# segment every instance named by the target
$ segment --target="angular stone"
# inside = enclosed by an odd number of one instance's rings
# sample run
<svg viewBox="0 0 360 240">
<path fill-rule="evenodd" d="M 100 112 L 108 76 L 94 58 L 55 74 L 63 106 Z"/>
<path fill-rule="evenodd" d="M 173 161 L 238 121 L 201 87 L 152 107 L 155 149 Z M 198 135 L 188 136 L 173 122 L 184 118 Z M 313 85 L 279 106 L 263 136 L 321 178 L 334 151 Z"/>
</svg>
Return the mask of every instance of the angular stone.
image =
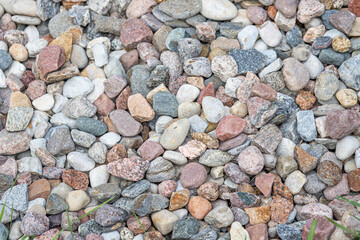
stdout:
<svg viewBox="0 0 360 240">
<path fill-rule="evenodd" d="M 132 157 L 128 158 L 126 158 L 112 162 L 107 165 L 107 171 L 111 174 L 115 176 L 123 178 L 130 181 L 138 181 L 144 178 L 145 171 L 148 169 L 149 165 L 149 161 L 147 161 L 135 156 Z"/>
</svg>

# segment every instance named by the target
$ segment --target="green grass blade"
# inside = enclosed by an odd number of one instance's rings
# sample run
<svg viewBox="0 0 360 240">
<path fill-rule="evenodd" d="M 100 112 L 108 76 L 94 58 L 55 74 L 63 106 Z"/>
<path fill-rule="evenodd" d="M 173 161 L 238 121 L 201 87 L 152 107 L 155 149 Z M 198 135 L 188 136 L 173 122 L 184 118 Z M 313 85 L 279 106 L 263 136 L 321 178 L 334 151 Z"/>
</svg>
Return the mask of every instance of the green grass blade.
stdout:
<svg viewBox="0 0 360 240">
<path fill-rule="evenodd" d="M 10 219 L 10 221 L 9 230 L 7 235 L 5 239 L 7 240 L 10 234 L 11 228 L 12 228 L 13 216 L 13 203 L 12 205 Z"/>
<path fill-rule="evenodd" d="M 7 200 L 6 198 L 0 214 L 0 221 L 1 223 L 4 214 Z M 10 194 L 12 190 L 15 185 L 19 175 L 18 174 L 13 182 L 8 195 Z"/>
<path fill-rule="evenodd" d="M 314 238 L 315 231 L 317 223 L 317 219 L 313 219 L 313 220 L 310 230 L 307 240 L 313 240 Z"/>
<path fill-rule="evenodd" d="M 72 222 L 71 223 L 70 225 L 76 222 L 76 221 L 80 221 L 83 218 L 87 216 L 98 209 L 112 200 L 117 196 L 114 196 L 112 197 L 106 201 L 101 204 L 97 206 L 93 209 L 81 216 Z M 57 240 L 60 235 L 65 229 L 64 228 L 60 230 L 59 233 L 56 234 L 52 240 Z"/>
<path fill-rule="evenodd" d="M 133 214 L 140 225 L 144 233 L 146 232 L 141 222 L 134 211 L 133 210 Z"/>
<path fill-rule="evenodd" d="M 71 231 L 72 238 L 74 238 L 73 230 L 72 227 L 72 223 L 71 223 L 68 211 L 67 207 L 66 209 L 66 214 L 68 222 L 69 228 L 70 233 Z"/>
<path fill-rule="evenodd" d="M 337 223 L 333 220 L 329 218 L 327 218 L 329 221 L 337 227 L 348 233 L 349 233 L 356 237 L 360 237 L 360 235 L 352 231 Z"/>
<path fill-rule="evenodd" d="M 337 197 L 336 198 L 336 199 L 345 201 L 357 207 L 360 207 L 360 203 L 356 202 L 340 196 L 339 196 Z"/>
</svg>

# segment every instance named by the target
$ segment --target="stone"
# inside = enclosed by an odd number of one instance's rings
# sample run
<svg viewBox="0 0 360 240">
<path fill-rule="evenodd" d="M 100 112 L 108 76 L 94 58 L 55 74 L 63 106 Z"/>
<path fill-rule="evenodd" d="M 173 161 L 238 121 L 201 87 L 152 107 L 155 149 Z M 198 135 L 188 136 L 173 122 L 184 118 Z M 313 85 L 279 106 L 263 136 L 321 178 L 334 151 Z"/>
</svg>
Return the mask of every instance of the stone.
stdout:
<svg viewBox="0 0 360 240">
<path fill-rule="evenodd" d="M 222 141 L 228 140 L 229 139 L 235 137 L 241 133 L 246 126 L 246 121 L 240 118 L 233 115 L 228 115 L 221 120 L 218 125 L 215 133 L 218 139 Z"/>
<path fill-rule="evenodd" d="M 204 198 L 199 196 L 195 196 L 191 198 L 189 202 L 188 207 L 190 214 L 195 218 L 200 220 L 205 218 L 206 215 L 211 211 L 212 207 L 210 202 Z"/>
<path fill-rule="evenodd" d="M 341 179 L 341 170 L 339 166 L 333 162 L 331 161 L 326 160 L 321 162 L 320 163 L 317 169 L 317 174 L 320 180 L 329 186 L 333 186 L 337 184 Z"/>
<path fill-rule="evenodd" d="M 135 211 L 136 214 L 140 216 L 144 216 L 151 213 L 159 211 L 168 207 L 169 205 L 169 199 L 159 194 L 143 194 L 141 195 L 140 195 L 136 198 L 133 201 L 130 208 L 131 210 Z"/>
<path fill-rule="evenodd" d="M 316 168 L 317 164 L 317 158 L 311 155 L 300 147 L 295 145 L 294 154 L 295 159 L 297 162 L 300 170 L 305 174 L 311 171 Z"/>
<path fill-rule="evenodd" d="M 20 228 L 23 233 L 27 235 L 40 235 L 46 231 L 49 230 L 49 224 L 50 226 L 49 218 L 43 215 L 31 212 L 28 212 L 24 217 L 21 224 Z"/>
<path fill-rule="evenodd" d="M 130 19 L 124 22 L 124 23 L 121 27 L 120 41 L 124 44 L 125 47 L 134 48 L 141 42 L 151 42 L 153 35 L 153 34 L 151 30 L 144 22 L 139 19 L 133 18 L 135 19 Z"/>
<path fill-rule="evenodd" d="M 170 0 L 172 1 L 166 1 L 162 2 L 159 6 L 159 10 L 172 17 L 176 19 L 186 19 L 195 15 L 201 11 L 201 1 L 199 0 L 195 0 L 197 1 L 190 2 L 186 0 L 178 1 Z"/>
<path fill-rule="evenodd" d="M 86 191 L 87 188 L 89 184 L 89 180 L 87 175 L 84 173 L 72 169 L 68 169 L 63 172 L 62 177 L 63 182 L 74 188 L 74 189 Z"/>
<path fill-rule="evenodd" d="M 6 124 L 5 126 L 7 131 L 11 132 L 18 131 L 23 131 L 28 125 L 32 117 L 33 113 L 33 109 L 28 107 L 18 107 L 14 108 L 10 108 L 8 112 Z"/>
<path fill-rule="evenodd" d="M 329 20 L 332 26 L 348 35 L 350 32 L 353 26 L 354 20 L 355 22 L 356 17 L 354 14 L 347 10 L 343 11 L 340 11 L 330 15 Z"/>
<path fill-rule="evenodd" d="M 349 110 L 337 110 L 331 112 L 327 115 L 326 122 L 326 129 L 328 132 L 329 136 L 333 139 L 339 139 L 353 132 L 360 124 L 360 116 L 353 111 Z"/>
<path fill-rule="evenodd" d="M 167 128 L 165 130 L 160 139 L 160 143 L 164 149 L 168 150 L 174 150 L 180 146 L 183 142 L 190 128 L 190 124 L 188 120 L 186 119 L 181 119 L 173 123 Z"/>
<path fill-rule="evenodd" d="M 205 219 L 206 222 L 213 225 L 218 228 L 225 227 L 229 226 L 234 220 L 234 216 L 229 207 L 225 206 L 218 206 L 210 211 L 206 216 Z"/>
<path fill-rule="evenodd" d="M 202 0 L 202 5 L 201 14 L 205 17 L 212 20 L 221 21 L 230 20 L 236 17 L 237 15 L 237 10 L 235 6 L 230 1 L 226 0 L 217 1 L 213 0 L 208 1 L 204 0 Z"/>
<path fill-rule="evenodd" d="M 225 109 L 223 103 L 219 100 L 214 97 L 207 96 L 203 98 L 202 105 L 204 113 L 204 114 L 207 120 L 212 123 L 218 123 L 225 115 Z"/>
<path fill-rule="evenodd" d="M 246 73 L 250 71 L 254 73 L 257 73 L 261 71 L 265 66 L 265 60 L 266 62 L 265 56 L 261 53 L 254 49 L 243 50 L 237 49 L 234 48 L 229 51 L 229 55 L 234 58 L 234 59 L 238 66 L 238 74 L 242 74 Z"/>
<path fill-rule="evenodd" d="M 134 136 L 138 134 L 142 129 L 142 125 L 133 118 L 130 114 L 123 110 L 119 109 L 114 111 L 110 113 L 110 118 L 113 124 L 115 125 L 116 129 L 120 135 L 125 136 Z"/>
<path fill-rule="evenodd" d="M 6 204 L 11 204 L 12 208 L 17 211 L 24 212 L 27 210 L 28 206 L 28 188 L 27 184 L 19 184 L 6 191 L 3 195 L 1 201 L 0 199 L 0 204 L 5 204 L 5 200 L 6 200 Z"/>
<path fill-rule="evenodd" d="M 282 39 L 282 37 L 281 33 L 278 28 L 277 25 L 269 21 L 268 21 L 264 23 L 263 23 L 260 28 L 259 31 L 260 36 L 264 43 L 270 47 L 274 47 L 279 45 Z"/>
<path fill-rule="evenodd" d="M 339 87 L 339 81 L 335 75 L 331 73 L 326 73 L 326 72 L 319 75 L 315 84 L 315 96 L 319 99 L 323 101 L 327 101 L 330 100 L 337 91 Z"/>
<path fill-rule="evenodd" d="M 284 78 L 286 86 L 289 90 L 293 91 L 297 91 L 303 89 L 310 79 L 310 75 L 308 70 L 306 69 L 304 65 L 294 58 L 288 58 L 283 61 L 284 65 L 282 69 L 282 71 Z"/>
<path fill-rule="evenodd" d="M 98 120 L 93 119 L 88 117 L 79 117 L 76 123 L 78 130 L 86 132 L 95 136 L 100 136 L 106 133 L 107 129 L 106 124 Z"/>
<path fill-rule="evenodd" d="M 174 223 L 178 220 L 178 217 L 173 213 L 167 210 L 161 210 L 161 211 L 154 213 L 151 216 L 151 218 L 156 228 L 164 235 L 166 235 L 172 231 L 174 227 Z"/>
<path fill-rule="evenodd" d="M 205 169 L 201 164 L 197 163 L 190 163 L 186 165 L 185 165 L 181 172 L 180 178 L 181 184 L 184 188 L 192 189 L 196 188 L 200 186 L 206 181 L 207 177 L 207 173 Z"/>
<path fill-rule="evenodd" d="M 210 167 L 222 166 L 223 165 L 231 161 L 234 157 L 231 155 L 227 153 L 223 152 L 219 150 L 213 149 L 209 149 L 200 157 L 199 162 L 200 163 L 203 165 Z"/>
<path fill-rule="evenodd" d="M 306 220 L 307 220 L 313 217 L 325 217 L 332 218 L 333 216 L 333 212 L 330 207 L 321 203 L 311 203 L 304 206 L 300 209 L 300 218 Z"/>
<path fill-rule="evenodd" d="M 339 74 L 341 79 L 345 84 L 348 87 L 358 91 L 359 89 L 360 91 L 360 84 L 358 80 L 356 79 L 358 62 L 359 56 L 354 56 L 343 62 L 339 68 Z"/>
<path fill-rule="evenodd" d="M 98 223 L 102 226 L 111 226 L 117 222 L 122 222 L 126 219 L 127 215 L 126 211 L 120 208 L 113 207 L 113 206 L 109 204 L 105 204 L 96 211 L 95 220 Z"/>
<path fill-rule="evenodd" d="M 141 180 L 144 176 L 145 172 L 149 166 L 149 162 L 141 159 L 142 158 L 136 157 L 135 156 L 130 158 L 125 158 L 122 160 L 115 161 L 108 164 L 107 167 L 108 172 L 113 175 L 132 181 L 137 181 Z M 133 167 L 138 167 L 136 168 Z"/>
<path fill-rule="evenodd" d="M 23 132 L 9 132 L 5 130 L 1 130 L 3 131 L 0 131 L 0 154 L 9 155 L 11 155 L 19 153 L 26 151 L 30 148 L 30 144 L 31 138 L 27 133 Z"/>
<path fill-rule="evenodd" d="M 304 23 L 304 24 L 309 22 L 314 18 L 320 16 L 324 13 L 325 9 L 325 6 L 321 3 L 317 1 L 311 0 L 301 0 L 298 6 L 297 18 L 299 22 Z"/>
<path fill-rule="evenodd" d="M 239 155 L 237 159 L 240 169 L 246 173 L 250 175 L 255 175 L 261 171 L 263 169 L 264 165 L 264 159 L 259 149 L 258 148 L 254 146 L 250 146 L 243 150 Z"/>
<path fill-rule="evenodd" d="M 234 77 L 238 74 L 236 69 L 238 68 L 237 63 L 234 59 L 233 57 L 226 55 L 224 56 L 217 56 L 212 59 L 211 65 L 211 69 L 215 76 L 219 77 L 222 81 L 226 82 L 228 78 Z"/>
<path fill-rule="evenodd" d="M 310 110 L 307 110 L 303 111 L 299 111 L 296 116 L 297 116 L 297 131 L 302 139 L 309 142 L 313 140 L 317 137 L 317 133 L 316 128 L 314 116 L 313 112 Z"/>
<path fill-rule="evenodd" d="M 175 222 L 173 231 L 172 236 L 173 239 L 180 239 L 189 238 L 200 231 L 199 230 L 200 225 L 196 219 L 190 218 L 188 219 L 181 219 Z"/>
<path fill-rule="evenodd" d="M 69 207 L 68 211 L 77 211 L 83 208 L 87 205 L 88 205 L 90 201 L 90 197 L 84 191 L 80 190 L 74 190 L 76 191 L 71 191 L 66 197 L 66 201 Z"/>
</svg>

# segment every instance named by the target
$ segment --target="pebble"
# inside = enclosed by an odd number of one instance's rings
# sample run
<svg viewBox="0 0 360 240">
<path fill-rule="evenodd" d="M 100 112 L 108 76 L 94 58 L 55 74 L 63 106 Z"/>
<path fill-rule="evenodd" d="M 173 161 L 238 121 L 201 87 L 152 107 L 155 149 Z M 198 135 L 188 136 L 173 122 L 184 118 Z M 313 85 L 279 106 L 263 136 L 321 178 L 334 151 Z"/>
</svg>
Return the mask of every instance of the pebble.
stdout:
<svg viewBox="0 0 360 240">
<path fill-rule="evenodd" d="M 186 119 L 181 119 L 171 124 L 164 132 L 161 136 L 160 141 L 160 145 L 167 150 L 174 150 L 180 146 L 183 142 L 190 128 L 190 124 L 188 120 Z"/>
<path fill-rule="evenodd" d="M 213 0 L 205 1 L 207 0 L 202 0 L 202 5 L 201 14 L 205 17 L 212 20 L 221 21 L 230 20 L 236 17 L 237 15 L 237 10 L 234 4 L 233 4 L 228 0 L 223 0 L 217 1 Z"/>
</svg>

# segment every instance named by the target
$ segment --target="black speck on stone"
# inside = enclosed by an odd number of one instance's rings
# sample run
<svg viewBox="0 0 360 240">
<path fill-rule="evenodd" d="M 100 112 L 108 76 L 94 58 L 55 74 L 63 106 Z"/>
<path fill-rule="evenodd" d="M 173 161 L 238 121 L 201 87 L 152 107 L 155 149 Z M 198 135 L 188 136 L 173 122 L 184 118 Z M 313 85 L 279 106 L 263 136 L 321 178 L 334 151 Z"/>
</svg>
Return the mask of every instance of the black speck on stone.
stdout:
<svg viewBox="0 0 360 240">
<path fill-rule="evenodd" d="M 149 78 L 146 83 L 149 88 L 153 88 L 158 86 L 163 83 L 163 84 L 168 85 L 169 81 L 169 68 L 163 65 L 159 65 L 155 67 L 155 68 L 151 73 Z"/>
<path fill-rule="evenodd" d="M 107 128 L 106 124 L 102 122 L 92 118 L 84 117 L 79 117 L 77 120 L 77 128 L 81 131 L 83 131 L 91 134 L 96 136 L 100 136 L 106 133 L 107 129 Z"/>
<path fill-rule="evenodd" d="M 172 93 L 166 92 L 158 92 L 154 94 L 153 103 L 153 108 L 156 114 L 162 116 L 164 115 L 173 117 L 177 117 L 178 115 L 178 102 L 176 98 Z"/>
<path fill-rule="evenodd" d="M 302 33 L 298 26 L 294 26 L 286 35 L 286 40 L 289 45 L 293 48 L 297 46 L 299 44 L 303 43 L 302 37 Z"/>
<path fill-rule="evenodd" d="M 172 235 L 172 239 L 177 240 L 184 240 L 188 239 L 192 236 L 198 233 L 199 228 L 200 226 L 199 222 L 195 219 L 194 218 L 190 218 L 188 219 L 184 219 L 178 220 L 174 223 L 174 227 Z"/>
<path fill-rule="evenodd" d="M 111 231 L 111 227 L 103 227 L 99 224 L 93 219 L 90 220 L 80 225 L 78 229 L 78 232 L 81 237 L 85 237 L 90 234 L 93 233 L 101 235 L 102 233 Z"/>
<path fill-rule="evenodd" d="M 329 17 L 333 14 L 339 12 L 338 10 L 326 10 L 322 15 L 321 17 L 323 21 L 323 23 L 326 29 L 329 30 L 334 28 L 331 24 L 329 20 Z"/>
<path fill-rule="evenodd" d="M 265 67 L 266 63 L 266 58 L 263 54 L 258 51 L 254 49 L 241 50 L 239 49 L 232 49 L 229 51 L 229 55 L 233 57 L 236 62 L 238 66 L 238 74 L 243 74 L 249 72 L 258 73 Z"/>
</svg>

